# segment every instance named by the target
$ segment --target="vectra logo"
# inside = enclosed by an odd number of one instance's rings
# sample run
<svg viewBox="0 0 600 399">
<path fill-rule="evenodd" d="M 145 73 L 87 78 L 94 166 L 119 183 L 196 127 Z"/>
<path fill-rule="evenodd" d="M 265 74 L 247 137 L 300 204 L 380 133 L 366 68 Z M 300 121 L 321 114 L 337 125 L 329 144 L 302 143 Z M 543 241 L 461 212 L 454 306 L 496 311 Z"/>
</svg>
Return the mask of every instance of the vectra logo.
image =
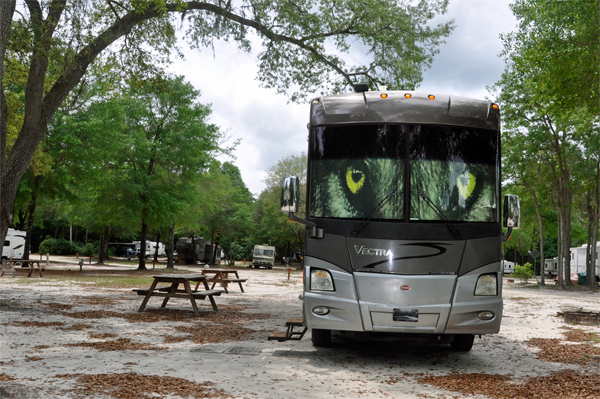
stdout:
<svg viewBox="0 0 600 399">
<path fill-rule="evenodd" d="M 393 256 L 392 250 L 384 249 L 369 248 L 362 246 L 354 245 L 355 250 L 357 254 L 357 255 L 362 256 L 362 255 L 369 256 Z"/>
</svg>

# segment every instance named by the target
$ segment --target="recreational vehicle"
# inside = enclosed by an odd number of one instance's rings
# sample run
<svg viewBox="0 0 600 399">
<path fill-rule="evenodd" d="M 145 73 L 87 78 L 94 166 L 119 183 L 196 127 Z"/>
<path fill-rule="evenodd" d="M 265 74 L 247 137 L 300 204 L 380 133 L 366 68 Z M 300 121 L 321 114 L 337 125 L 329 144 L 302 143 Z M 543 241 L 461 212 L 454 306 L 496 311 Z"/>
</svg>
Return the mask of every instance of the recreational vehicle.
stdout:
<svg viewBox="0 0 600 399">
<path fill-rule="evenodd" d="M 5 239 L 2 254 L 2 259 L 21 259 L 24 253 L 25 246 L 26 232 L 24 231 L 20 231 L 9 228 Z"/>
<path fill-rule="evenodd" d="M 252 266 L 255 268 L 265 267 L 266 269 L 270 269 L 274 266 L 275 260 L 275 247 L 264 244 L 262 245 L 255 245 L 253 253 Z"/>
<path fill-rule="evenodd" d="M 510 274 L 514 272 L 515 262 L 503 260 L 503 270 L 504 274 Z"/>
<path fill-rule="evenodd" d="M 210 241 L 205 241 L 202 237 L 198 237 L 193 240 L 194 246 L 192 243 L 192 238 L 182 237 L 176 242 L 176 247 L 178 259 L 187 263 L 193 263 L 194 259 L 199 262 L 208 263 L 211 261 L 213 255 L 214 247 Z M 219 263 L 226 256 L 220 247 L 218 247 L 217 250 L 216 262 Z"/>
<path fill-rule="evenodd" d="M 288 331 L 274 332 L 268 339 L 280 341 L 300 339 L 310 327 L 313 346 L 330 345 L 332 331 L 365 333 L 369 336 L 427 337 L 436 342 L 448 343 L 457 351 L 471 351 L 475 336 L 498 333 L 502 316 L 502 244 L 513 229 L 519 227 L 520 209 L 518 196 L 504 196 L 504 213 L 500 212 L 500 116 L 497 104 L 462 97 L 412 91 L 368 91 L 367 85 L 357 85 L 355 93 L 314 98 L 311 102 L 308 145 L 307 194 L 304 218 L 298 217 L 299 181 L 297 177 L 285 178 L 282 189 L 282 210 L 289 218 L 305 225 L 303 315 L 287 321 Z M 300 333 L 294 327 L 304 327 Z"/>
</svg>

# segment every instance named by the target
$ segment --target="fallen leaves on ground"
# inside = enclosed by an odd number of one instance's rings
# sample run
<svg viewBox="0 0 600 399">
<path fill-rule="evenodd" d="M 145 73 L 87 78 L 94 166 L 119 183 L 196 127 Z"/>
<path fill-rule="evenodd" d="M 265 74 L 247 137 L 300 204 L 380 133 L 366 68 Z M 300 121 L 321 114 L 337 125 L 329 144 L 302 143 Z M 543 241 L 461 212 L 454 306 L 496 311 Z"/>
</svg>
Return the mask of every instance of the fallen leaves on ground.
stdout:
<svg viewBox="0 0 600 399">
<path fill-rule="evenodd" d="M 593 332 L 586 332 L 580 329 L 576 329 L 568 327 L 565 327 L 565 331 L 561 332 L 565 335 L 567 341 L 572 342 L 581 342 L 596 343 L 600 342 L 600 340 L 597 333 Z"/>
<path fill-rule="evenodd" d="M 600 346 L 596 345 L 599 342 L 597 333 L 591 332 L 586 332 L 580 329 L 564 326 L 562 333 L 566 337 L 566 341 L 573 342 L 579 342 L 579 345 L 571 344 L 564 344 L 562 339 L 555 339 L 533 338 L 524 342 L 530 346 L 536 347 L 540 350 L 535 354 L 539 359 L 552 362 L 572 364 L 582 364 L 596 362 L 600 362 Z"/>
<path fill-rule="evenodd" d="M 112 333 L 103 333 L 89 332 L 89 337 L 93 339 L 102 339 L 113 338 L 117 337 L 117 335 Z"/>
<path fill-rule="evenodd" d="M 44 358 L 35 356 L 29 356 L 31 357 L 26 357 L 25 360 L 26 362 L 35 361 L 39 361 L 44 360 Z"/>
<path fill-rule="evenodd" d="M 74 305 L 70 304 L 52 303 L 48 303 L 44 302 L 41 304 L 47 306 L 50 308 L 56 310 L 67 310 L 71 309 Z"/>
<path fill-rule="evenodd" d="M 99 351 L 112 351 L 135 350 L 165 350 L 168 348 L 154 346 L 150 344 L 144 343 L 135 343 L 130 341 L 132 340 L 125 338 L 118 338 L 120 339 L 95 342 L 88 342 L 68 344 L 70 346 L 86 347 L 95 349 Z"/>
<path fill-rule="evenodd" d="M 65 325 L 65 323 L 63 322 L 50 322 L 28 321 L 20 321 L 18 322 L 13 322 L 8 325 L 10 325 L 20 327 L 61 327 Z"/>
<path fill-rule="evenodd" d="M 10 376 L 2 373 L 0 373 L 0 374 L 0 381 L 13 381 L 16 379 Z"/>
<path fill-rule="evenodd" d="M 593 362 L 600 362 L 600 347 L 588 343 L 578 344 L 562 344 L 561 339 L 553 339 L 533 338 L 525 342 L 529 345 L 536 347 L 541 350 L 535 354 L 539 359 L 552 362 L 572 364 L 577 364 Z"/>
<path fill-rule="evenodd" d="M 250 335 L 257 333 L 257 331 L 249 329 L 236 325 L 212 324 L 204 324 L 200 326 L 180 326 L 174 327 L 180 332 L 189 334 L 189 338 L 196 344 L 201 344 L 222 342 L 235 341 L 244 341 L 250 339 Z"/>
<path fill-rule="evenodd" d="M 100 374 L 90 375 L 76 374 L 55 376 L 61 378 L 75 378 L 79 384 L 75 390 L 86 396 L 95 392 L 108 394 L 118 399 L 163 398 L 173 395 L 188 398 L 215 398 L 224 399 L 233 397 L 222 390 L 214 388 L 214 384 L 210 382 L 198 383 L 181 378 L 164 376 L 146 375 L 135 373 L 123 373 L 119 374 Z"/>
<path fill-rule="evenodd" d="M 566 370 L 545 376 L 520 380 L 501 375 L 477 373 L 468 374 L 456 373 L 440 376 L 427 376 L 419 378 L 420 382 L 463 394 L 474 395 L 479 394 L 494 398 L 523 399 L 545 399 L 549 398 L 564 399 L 600 398 L 600 374 L 596 373 L 581 374 L 573 370 Z"/>
</svg>

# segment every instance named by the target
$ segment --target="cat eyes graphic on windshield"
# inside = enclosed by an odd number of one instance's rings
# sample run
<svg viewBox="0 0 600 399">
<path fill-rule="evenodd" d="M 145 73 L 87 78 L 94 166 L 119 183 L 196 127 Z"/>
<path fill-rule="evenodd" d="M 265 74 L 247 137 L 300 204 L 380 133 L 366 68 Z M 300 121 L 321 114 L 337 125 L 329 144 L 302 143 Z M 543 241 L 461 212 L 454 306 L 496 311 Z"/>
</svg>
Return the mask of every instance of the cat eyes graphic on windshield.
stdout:
<svg viewBox="0 0 600 399">
<path fill-rule="evenodd" d="M 348 167 L 346 174 L 346 183 L 351 192 L 355 194 L 363 187 L 365 180 L 365 175 L 362 171 L 355 169 L 352 167 Z"/>
</svg>

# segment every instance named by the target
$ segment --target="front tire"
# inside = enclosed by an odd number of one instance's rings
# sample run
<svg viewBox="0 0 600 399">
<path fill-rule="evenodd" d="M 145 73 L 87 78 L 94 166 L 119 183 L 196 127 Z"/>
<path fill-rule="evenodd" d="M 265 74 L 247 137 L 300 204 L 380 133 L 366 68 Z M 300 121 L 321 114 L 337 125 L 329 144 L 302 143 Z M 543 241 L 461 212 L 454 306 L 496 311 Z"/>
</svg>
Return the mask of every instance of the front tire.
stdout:
<svg viewBox="0 0 600 399">
<path fill-rule="evenodd" d="M 450 345 L 453 350 L 461 352 L 467 352 L 471 350 L 474 342 L 474 335 L 470 334 L 456 334 L 454 338 Z"/>
<path fill-rule="evenodd" d="M 311 334 L 311 339 L 314 347 L 328 347 L 331 343 L 331 330 L 317 329 L 312 329 Z"/>
</svg>

